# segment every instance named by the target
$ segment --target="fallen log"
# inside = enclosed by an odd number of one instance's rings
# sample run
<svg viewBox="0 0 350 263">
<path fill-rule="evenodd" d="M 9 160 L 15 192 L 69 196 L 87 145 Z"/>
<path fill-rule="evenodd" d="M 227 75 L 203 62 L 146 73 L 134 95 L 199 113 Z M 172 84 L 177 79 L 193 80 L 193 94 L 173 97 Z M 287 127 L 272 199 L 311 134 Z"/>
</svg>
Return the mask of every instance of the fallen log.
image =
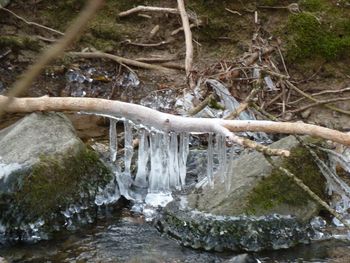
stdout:
<svg viewBox="0 0 350 263">
<path fill-rule="evenodd" d="M 226 137 L 227 140 L 236 141 L 238 137 L 232 132 L 242 132 L 247 131 L 272 133 L 295 134 L 303 134 L 318 137 L 329 140 L 348 146 L 350 146 L 350 134 L 327 128 L 315 125 L 298 122 L 280 122 L 252 120 L 231 120 L 200 118 L 183 117 L 157 111 L 140 105 L 112 100 L 93 98 L 52 97 L 40 97 L 36 98 L 14 98 L 4 110 L 8 113 L 27 113 L 37 111 L 78 111 L 97 113 L 126 118 L 138 123 L 164 131 L 185 132 L 200 132 L 207 133 L 209 132 L 218 133 Z M 8 104 L 8 97 L 0 95 L 0 105 Z"/>
</svg>

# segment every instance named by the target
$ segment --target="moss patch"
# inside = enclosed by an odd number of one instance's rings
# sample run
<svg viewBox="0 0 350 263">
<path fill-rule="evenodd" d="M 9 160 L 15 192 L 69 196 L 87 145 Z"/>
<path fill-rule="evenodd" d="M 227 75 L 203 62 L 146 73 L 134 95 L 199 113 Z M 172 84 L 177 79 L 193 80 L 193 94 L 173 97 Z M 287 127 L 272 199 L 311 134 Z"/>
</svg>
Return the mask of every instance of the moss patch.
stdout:
<svg viewBox="0 0 350 263">
<path fill-rule="evenodd" d="M 11 50 L 16 51 L 14 52 L 25 49 L 28 50 L 39 51 L 41 47 L 38 41 L 29 37 L 23 36 L 0 36 L 0 48 L 11 48 Z"/>
<path fill-rule="evenodd" d="M 286 204 L 293 207 L 302 207 L 312 200 L 300 187 L 296 185 L 294 181 L 283 174 L 277 169 L 273 169 L 271 175 L 261 181 L 248 198 L 248 204 L 246 210 L 247 213 L 254 213 L 257 211 L 269 211 L 281 204 Z M 284 160 L 281 166 L 289 170 L 300 179 L 315 193 L 323 200 L 327 199 L 325 192 L 325 179 L 321 174 L 318 167 L 308 150 L 302 147 L 296 147 L 291 150 L 291 156 L 287 159 Z"/>
<path fill-rule="evenodd" d="M 7 225 L 13 226 L 17 223 L 29 223 L 41 218 L 48 222 L 71 204 L 81 204 L 88 205 L 94 203 L 95 194 L 99 187 L 104 187 L 112 178 L 111 172 L 105 167 L 99 159 L 96 153 L 88 149 L 82 149 L 76 154 L 59 158 L 56 156 L 42 156 L 40 162 L 34 166 L 29 174 L 18 180 L 18 190 L 11 196 L 12 202 L 7 212 L 7 216 L 3 219 L 3 223 L 7 223 Z"/>
<path fill-rule="evenodd" d="M 329 61 L 350 56 L 350 25 L 349 16 L 340 10 L 329 7 L 328 9 L 318 1 L 313 1 L 310 4 L 308 0 L 307 9 L 314 10 L 322 10 L 326 13 L 322 16 L 317 13 L 304 12 L 302 13 L 290 15 L 286 27 L 287 59 L 292 62 L 299 61 L 304 61 L 307 59 L 313 59 L 320 57 L 328 61 Z"/>
</svg>

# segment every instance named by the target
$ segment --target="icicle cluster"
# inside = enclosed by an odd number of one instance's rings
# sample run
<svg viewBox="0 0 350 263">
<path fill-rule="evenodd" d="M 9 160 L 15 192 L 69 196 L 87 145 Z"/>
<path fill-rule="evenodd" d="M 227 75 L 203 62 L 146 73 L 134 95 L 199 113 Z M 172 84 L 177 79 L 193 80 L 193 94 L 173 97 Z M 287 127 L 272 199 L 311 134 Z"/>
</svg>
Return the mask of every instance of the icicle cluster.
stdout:
<svg viewBox="0 0 350 263">
<path fill-rule="evenodd" d="M 179 190 L 185 186 L 186 174 L 186 165 L 189 148 L 189 133 L 175 133 L 173 132 L 167 133 L 156 130 L 150 130 L 143 126 L 137 126 L 128 120 L 124 120 L 124 171 L 116 167 L 116 180 L 118 183 L 120 194 L 128 198 L 133 199 L 129 193 L 130 186 L 134 185 L 141 188 L 148 188 L 148 194 L 146 197 L 146 202 L 156 205 L 161 204 L 165 198 L 168 202 L 171 197 L 171 191 L 175 189 Z M 117 138 L 116 125 L 117 121 L 111 118 L 110 125 L 110 158 L 113 163 L 117 158 Z M 132 180 L 131 170 L 131 166 L 133 154 L 133 127 L 138 129 L 138 134 L 139 146 L 138 153 L 137 172 L 134 180 Z"/>
</svg>

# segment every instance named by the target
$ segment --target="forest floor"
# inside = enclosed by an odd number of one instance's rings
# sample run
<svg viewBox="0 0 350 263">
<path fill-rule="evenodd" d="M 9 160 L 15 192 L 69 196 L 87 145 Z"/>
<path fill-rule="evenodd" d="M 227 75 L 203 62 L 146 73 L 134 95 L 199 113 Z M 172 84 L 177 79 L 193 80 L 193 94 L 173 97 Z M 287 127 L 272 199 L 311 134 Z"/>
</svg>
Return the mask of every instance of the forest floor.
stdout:
<svg viewBox="0 0 350 263">
<path fill-rule="evenodd" d="M 221 81 L 238 101 L 244 101 L 257 84 L 261 85 L 260 90 L 249 103 L 254 102 L 258 109 L 256 113 L 259 119 L 275 118 L 281 121 L 300 120 L 350 132 L 350 2 L 342 0 L 317 0 L 281 1 L 267 0 L 245 1 L 191 1 L 185 3 L 193 25 L 194 65 L 192 75 L 197 80 L 213 78 Z M 105 6 L 95 16 L 78 42 L 69 47 L 68 51 L 97 50 L 132 59 L 161 60 L 168 61 L 165 65 L 177 69 L 168 74 L 161 71 L 126 67 L 110 60 L 73 58 L 65 55 L 47 67 L 23 96 L 83 96 L 113 99 L 138 103 L 147 96 L 161 96 L 177 97 L 189 91 L 184 69 L 185 43 L 183 31 L 171 34 L 182 25 L 180 15 L 165 13 L 136 13 L 126 17 L 118 17 L 119 13 L 139 5 L 170 7 L 176 8 L 175 2 L 170 0 L 156 1 L 107 0 Z M 6 10 L 0 10 L 0 93 L 6 94 L 14 82 L 27 67 L 36 60 L 42 50 L 59 38 L 60 34 L 23 21 Z M 24 19 L 64 32 L 86 2 L 81 0 L 59 1 L 47 0 L 33 0 L 25 1 L 13 0 L 5 7 Z M 93 116 L 78 117 L 70 115 L 82 138 L 98 137 L 106 134 L 107 128 L 105 121 Z M 91 83 L 85 84 L 84 89 L 68 80 L 74 74 L 88 75 Z M 18 118 L 12 115 L 3 117 L 0 123 L 0 129 L 12 123 Z M 262 85 L 254 75 L 254 68 L 260 68 L 263 74 Z M 135 80 L 130 80 L 130 74 L 137 77 L 141 84 L 134 84 Z M 266 49 L 272 50 L 264 55 Z"/>
</svg>

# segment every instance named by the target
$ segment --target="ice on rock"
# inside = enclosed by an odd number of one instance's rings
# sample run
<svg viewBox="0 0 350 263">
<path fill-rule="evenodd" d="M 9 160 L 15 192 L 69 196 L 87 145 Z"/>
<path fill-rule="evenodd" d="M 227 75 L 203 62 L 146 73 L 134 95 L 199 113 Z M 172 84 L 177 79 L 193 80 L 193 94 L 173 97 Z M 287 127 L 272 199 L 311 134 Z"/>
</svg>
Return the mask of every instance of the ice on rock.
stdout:
<svg viewBox="0 0 350 263">
<path fill-rule="evenodd" d="M 149 152 L 149 148 L 148 133 L 145 129 L 141 129 L 140 132 L 139 137 L 139 141 L 138 158 L 137 173 L 134 181 L 134 185 L 135 185 L 142 188 L 146 188 L 148 185 L 147 179 L 148 173 Z"/>
</svg>

